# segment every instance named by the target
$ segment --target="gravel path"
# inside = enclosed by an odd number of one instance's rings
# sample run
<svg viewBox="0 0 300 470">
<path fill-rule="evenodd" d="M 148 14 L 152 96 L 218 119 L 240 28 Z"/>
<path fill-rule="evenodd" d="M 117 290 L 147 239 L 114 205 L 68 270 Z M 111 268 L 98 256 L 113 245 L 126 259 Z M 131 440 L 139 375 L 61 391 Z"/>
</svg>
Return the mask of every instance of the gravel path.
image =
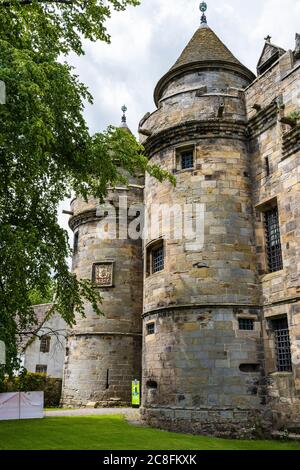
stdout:
<svg viewBox="0 0 300 470">
<path fill-rule="evenodd" d="M 124 415 L 129 422 L 135 423 L 139 422 L 139 409 L 125 408 L 83 408 L 79 409 L 69 409 L 71 410 L 66 409 L 50 411 L 45 411 L 45 417 L 76 416 L 80 416 L 103 415 Z"/>
</svg>

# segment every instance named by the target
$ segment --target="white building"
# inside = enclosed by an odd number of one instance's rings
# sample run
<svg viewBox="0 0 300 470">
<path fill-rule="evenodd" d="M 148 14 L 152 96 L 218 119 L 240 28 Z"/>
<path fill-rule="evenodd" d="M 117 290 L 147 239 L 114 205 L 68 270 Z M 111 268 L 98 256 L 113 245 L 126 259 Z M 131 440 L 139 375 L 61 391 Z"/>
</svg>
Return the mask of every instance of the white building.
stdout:
<svg viewBox="0 0 300 470">
<path fill-rule="evenodd" d="M 30 372 L 44 373 L 53 378 L 62 378 L 66 351 L 66 323 L 59 315 L 53 314 L 50 315 L 51 304 L 33 306 L 38 320 L 37 328 L 32 335 L 24 334 L 21 338 L 21 349 L 22 365 Z"/>
</svg>

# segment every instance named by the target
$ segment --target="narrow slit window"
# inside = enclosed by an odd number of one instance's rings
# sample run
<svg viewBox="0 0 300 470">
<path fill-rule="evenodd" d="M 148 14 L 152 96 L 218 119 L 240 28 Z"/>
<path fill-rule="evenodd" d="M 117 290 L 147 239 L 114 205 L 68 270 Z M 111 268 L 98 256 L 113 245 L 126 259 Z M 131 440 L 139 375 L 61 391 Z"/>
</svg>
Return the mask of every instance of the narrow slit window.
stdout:
<svg viewBox="0 0 300 470">
<path fill-rule="evenodd" d="M 79 237 L 79 232 L 77 231 L 74 235 L 73 251 L 74 255 L 78 253 Z"/>
<path fill-rule="evenodd" d="M 271 172 L 269 157 L 265 157 L 265 171 L 267 176 L 270 176 Z"/>
</svg>

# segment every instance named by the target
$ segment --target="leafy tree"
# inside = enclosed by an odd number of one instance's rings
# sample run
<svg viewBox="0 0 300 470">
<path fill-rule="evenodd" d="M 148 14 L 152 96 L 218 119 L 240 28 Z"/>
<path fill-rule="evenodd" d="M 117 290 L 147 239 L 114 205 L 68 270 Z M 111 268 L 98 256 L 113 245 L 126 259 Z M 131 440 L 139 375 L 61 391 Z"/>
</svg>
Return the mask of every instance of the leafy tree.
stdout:
<svg viewBox="0 0 300 470">
<path fill-rule="evenodd" d="M 42 291 L 35 287 L 29 293 L 29 298 L 32 306 L 37 305 L 52 303 L 54 299 L 54 296 L 55 284 L 52 279 L 50 279 L 49 284 L 44 286 L 44 287 L 43 291 Z"/>
<path fill-rule="evenodd" d="M 87 89 L 79 80 L 72 68 L 62 57 L 71 52 L 83 55 L 82 39 L 110 41 L 105 25 L 105 20 L 110 17 L 112 9 L 123 10 L 130 5 L 138 5 L 138 0 L 14 0 L 0 0 L 0 79 L 6 84 L 6 104 L 0 106 L 0 337 L 7 344 L 8 372 L 17 367 L 16 334 L 36 321 L 31 307 L 32 291 L 46 293 L 53 272 L 55 308 L 70 325 L 74 324 L 75 312 L 84 315 L 84 300 L 91 302 L 95 311 L 101 314 L 101 298 L 88 280 L 79 280 L 69 271 L 66 259 L 70 254 L 67 234 L 57 223 L 57 204 L 73 191 L 86 198 L 89 193 L 103 201 L 109 187 L 124 181 L 124 169 L 132 175 L 136 172 L 147 171 L 160 180 L 172 177 L 159 168 L 149 165 L 142 148 L 133 136 L 123 130 L 110 127 L 104 132 L 91 136 L 83 116 L 84 101 L 92 102 L 92 98 Z"/>
</svg>

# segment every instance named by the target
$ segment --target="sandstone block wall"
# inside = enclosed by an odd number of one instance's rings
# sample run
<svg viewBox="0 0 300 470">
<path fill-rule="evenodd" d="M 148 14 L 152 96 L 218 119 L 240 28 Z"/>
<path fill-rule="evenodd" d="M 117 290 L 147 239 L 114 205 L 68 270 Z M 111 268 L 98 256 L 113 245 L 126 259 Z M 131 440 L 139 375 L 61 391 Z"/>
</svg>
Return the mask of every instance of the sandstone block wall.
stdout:
<svg viewBox="0 0 300 470">
<path fill-rule="evenodd" d="M 144 317 L 143 362 L 143 397 L 144 403 L 142 412 L 145 419 L 152 424 L 159 425 L 169 429 L 223 435 L 240 435 L 245 432 L 250 432 L 258 419 L 259 411 L 265 402 L 265 390 L 263 378 L 263 354 L 261 336 L 260 311 L 254 308 L 204 308 L 166 309 Z M 253 331 L 239 331 L 238 318 L 253 318 L 255 326 Z M 147 335 L 147 326 L 150 322 L 155 324 L 155 335 Z"/>
<path fill-rule="evenodd" d="M 131 240 L 107 237 L 102 237 L 103 231 L 99 231 L 99 223 L 102 223 L 97 202 L 91 198 L 87 203 L 79 199 L 73 200 L 72 207 L 74 214 L 71 220 L 71 226 L 78 235 L 78 246 L 73 258 L 73 270 L 79 278 L 93 280 L 93 266 L 98 263 L 108 263 L 112 270 L 112 281 L 109 287 L 94 286 L 100 290 L 103 299 L 101 307 L 104 315 L 100 317 L 95 314 L 91 305 L 87 303 L 85 309 L 85 318 L 77 317 L 75 327 L 69 332 L 66 358 L 62 401 L 64 405 L 83 406 L 92 403 L 102 406 L 128 405 L 131 401 L 131 381 L 141 377 L 141 323 L 143 272 L 141 240 Z M 104 234 L 114 235 L 114 222 L 118 222 L 116 233 L 118 237 L 121 224 L 119 217 L 119 196 L 127 196 L 129 204 L 141 204 L 143 197 L 143 187 L 140 180 L 133 180 L 134 187 L 120 188 L 109 192 L 107 201 L 117 208 L 117 221 L 108 219 L 104 225 Z"/>
<path fill-rule="evenodd" d="M 253 197 L 253 203 L 255 214 L 255 221 L 257 260 L 260 277 L 261 299 L 264 314 L 263 331 L 265 354 L 265 367 L 268 383 L 269 406 L 273 409 L 275 425 L 281 428 L 290 427 L 300 422 L 299 404 L 300 396 L 299 376 L 300 372 L 299 349 L 300 331 L 299 327 L 300 297 L 300 233 L 299 229 L 300 225 L 300 150 L 296 136 L 299 129 L 299 123 L 292 128 L 285 119 L 290 113 L 300 109 L 300 62 L 294 60 L 292 52 L 288 51 L 273 67 L 255 81 L 245 92 L 250 134 L 249 147 L 251 162 Z M 283 260 L 283 270 L 269 274 L 267 264 L 263 212 L 270 202 L 275 200 L 278 207 Z M 293 372 L 277 372 L 275 344 L 272 329 L 272 320 L 283 316 L 287 316 L 289 326 L 291 346 L 293 357 Z M 252 108 L 257 103 L 262 109 L 257 112 Z M 266 158 L 268 158 L 270 171 L 269 175 L 266 169 Z"/>
</svg>

